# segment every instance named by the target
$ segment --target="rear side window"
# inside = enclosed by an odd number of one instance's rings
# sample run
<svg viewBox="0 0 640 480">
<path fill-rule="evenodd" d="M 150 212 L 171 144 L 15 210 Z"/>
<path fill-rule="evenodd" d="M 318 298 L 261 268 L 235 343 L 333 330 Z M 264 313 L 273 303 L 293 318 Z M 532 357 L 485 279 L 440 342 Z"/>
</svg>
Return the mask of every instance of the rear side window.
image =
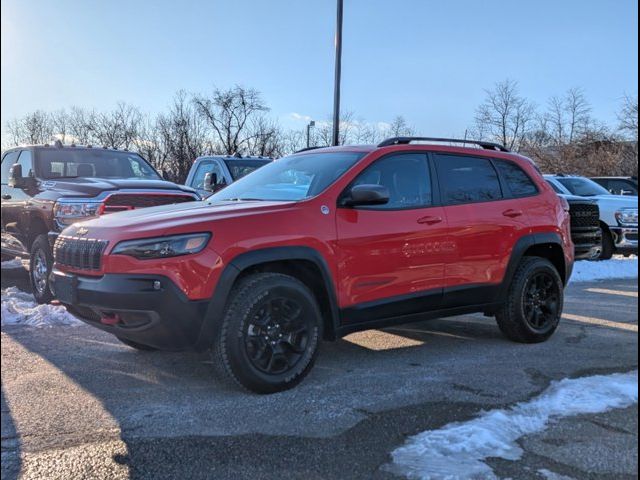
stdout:
<svg viewBox="0 0 640 480">
<path fill-rule="evenodd" d="M 0 183 L 5 185 L 8 184 L 9 172 L 12 166 L 16 163 L 18 156 L 19 152 L 15 151 L 14 152 L 10 152 L 6 154 L 2 160 L 1 169 L 1 181 Z"/>
<path fill-rule="evenodd" d="M 476 157 L 448 155 L 437 154 L 436 162 L 443 204 L 454 205 L 501 200 L 503 196 L 497 173 L 490 160 Z"/>
<path fill-rule="evenodd" d="M 390 196 L 389 202 L 383 205 L 378 205 L 374 207 L 359 207 L 371 210 L 395 210 L 424 208 L 432 205 L 432 198 L 431 179 L 426 154 L 401 154 L 388 156 L 376 161 L 362 172 L 351 185 L 358 185 L 371 184 L 384 186 L 389 190 Z"/>
<path fill-rule="evenodd" d="M 537 186 L 524 170 L 522 170 L 519 166 L 512 162 L 500 160 L 493 160 L 501 176 L 510 191 L 512 197 L 524 197 L 536 195 L 539 192 Z"/>
</svg>

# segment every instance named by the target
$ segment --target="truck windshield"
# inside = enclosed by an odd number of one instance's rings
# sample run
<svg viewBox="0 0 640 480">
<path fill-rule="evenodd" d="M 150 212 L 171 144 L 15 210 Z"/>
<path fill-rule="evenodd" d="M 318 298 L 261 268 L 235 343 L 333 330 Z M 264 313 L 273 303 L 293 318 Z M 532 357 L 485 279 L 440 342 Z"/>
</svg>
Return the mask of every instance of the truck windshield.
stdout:
<svg viewBox="0 0 640 480">
<path fill-rule="evenodd" d="M 157 180 L 161 178 L 157 172 L 139 155 L 129 152 L 82 148 L 72 148 L 48 149 L 36 151 L 35 166 L 38 177 L 46 179 L 83 177 L 88 178 L 117 178 L 150 179 Z"/>
<path fill-rule="evenodd" d="M 232 160 L 225 160 L 225 164 L 226 164 L 231 174 L 233 180 L 236 181 L 250 173 L 267 164 L 272 160 L 262 159 L 248 159 L 238 160 L 234 159 Z"/>
<path fill-rule="evenodd" d="M 298 201 L 318 195 L 336 180 L 360 159 L 365 154 L 350 152 L 335 152 L 311 154 L 293 155 L 275 161 L 242 178 L 209 198 L 210 201 L 250 200 L 267 201 Z"/>
<path fill-rule="evenodd" d="M 557 180 L 574 195 L 583 196 L 610 195 L 610 192 L 603 187 L 591 180 L 586 178 L 576 177 L 568 177 L 566 178 L 558 178 Z"/>
</svg>

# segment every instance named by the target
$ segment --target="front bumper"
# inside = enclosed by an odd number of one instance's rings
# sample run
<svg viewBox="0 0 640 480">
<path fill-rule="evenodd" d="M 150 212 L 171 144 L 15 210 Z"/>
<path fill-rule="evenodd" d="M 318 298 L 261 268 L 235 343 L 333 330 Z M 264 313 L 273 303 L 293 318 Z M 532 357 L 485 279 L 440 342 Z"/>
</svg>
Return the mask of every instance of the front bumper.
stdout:
<svg viewBox="0 0 640 480">
<path fill-rule="evenodd" d="M 626 227 L 616 227 L 611 229 L 614 234 L 616 249 L 622 252 L 629 253 L 638 253 L 638 228 Z"/>
<path fill-rule="evenodd" d="M 184 294 L 170 279 L 159 275 L 150 275 L 106 274 L 100 277 L 81 276 L 54 270 L 51 276 L 51 285 L 58 299 L 86 323 L 122 338 L 163 350 L 176 351 L 193 349 L 198 339 L 210 300 L 191 301 Z"/>
</svg>

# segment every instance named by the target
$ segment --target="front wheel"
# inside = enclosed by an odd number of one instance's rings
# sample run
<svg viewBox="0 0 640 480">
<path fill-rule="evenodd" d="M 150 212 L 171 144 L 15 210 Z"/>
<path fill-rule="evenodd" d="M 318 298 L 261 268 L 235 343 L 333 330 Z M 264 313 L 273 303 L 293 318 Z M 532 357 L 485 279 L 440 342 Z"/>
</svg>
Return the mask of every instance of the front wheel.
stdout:
<svg viewBox="0 0 640 480">
<path fill-rule="evenodd" d="M 599 260 L 610 260 L 613 256 L 615 252 L 615 245 L 612 233 L 606 229 L 602 228 L 601 230 L 602 234 L 602 251 Z"/>
<path fill-rule="evenodd" d="M 537 257 L 525 257 L 517 269 L 509 289 L 507 300 L 496 315 L 498 325 L 503 334 L 511 340 L 522 343 L 537 343 L 542 342 L 550 338 L 557 328 L 562 314 L 564 299 L 564 286 L 559 274 L 553 264 L 545 259 Z"/>
<path fill-rule="evenodd" d="M 322 318 L 315 297 L 305 285 L 294 277 L 277 273 L 257 273 L 244 278 L 232 291 L 213 349 L 214 363 L 219 370 L 223 370 L 224 376 L 233 380 L 242 387 L 257 393 L 273 393 L 294 387 L 308 374 L 314 363 L 322 334 Z"/>
<path fill-rule="evenodd" d="M 30 256 L 29 275 L 34 297 L 38 303 L 43 304 L 48 303 L 53 300 L 54 296 L 51 290 L 49 279 L 53 264 L 53 256 L 47 235 L 43 234 L 36 237 L 31 249 Z"/>
</svg>

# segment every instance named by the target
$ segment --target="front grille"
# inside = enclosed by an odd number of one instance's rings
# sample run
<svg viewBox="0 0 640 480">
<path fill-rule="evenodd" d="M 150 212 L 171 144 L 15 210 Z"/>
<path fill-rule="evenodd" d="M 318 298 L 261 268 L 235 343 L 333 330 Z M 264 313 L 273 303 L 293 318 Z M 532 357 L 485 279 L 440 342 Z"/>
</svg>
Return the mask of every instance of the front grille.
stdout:
<svg viewBox="0 0 640 480">
<path fill-rule="evenodd" d="M 638 241 L 638 234 L 636 233 L 632 233 L 634 234 L 626 234 L 625 236 L 627 240 L 632 241 Z"/>
<path fill-rule="evenodd" d="M 594 204 L 575 203 L 571 203 L 570 208 L 571 222 L 572 228 L 577 227 L 599 227 L 600 214 L 598 205 Z"/>
<path fill-rule="evenodd" d="M 112 213 L 140 208 L 188 202 L 195 200 L 193 196 L 177 194 L 154 194 L 137 193 L 133 194 L 114 194 L 109 196 L 105 202 L 104 213 Z"/>
<path fill-rule="evenodd" d="M 91 239 L 76 237 L 59 236 L 56 241 L 54 247 L 54 259 L 57 264 L 70 267 L 81 270 L 100 270 L 101 266 L 102 256 L 108 242 L 103 240 Z"/>
</svg>

